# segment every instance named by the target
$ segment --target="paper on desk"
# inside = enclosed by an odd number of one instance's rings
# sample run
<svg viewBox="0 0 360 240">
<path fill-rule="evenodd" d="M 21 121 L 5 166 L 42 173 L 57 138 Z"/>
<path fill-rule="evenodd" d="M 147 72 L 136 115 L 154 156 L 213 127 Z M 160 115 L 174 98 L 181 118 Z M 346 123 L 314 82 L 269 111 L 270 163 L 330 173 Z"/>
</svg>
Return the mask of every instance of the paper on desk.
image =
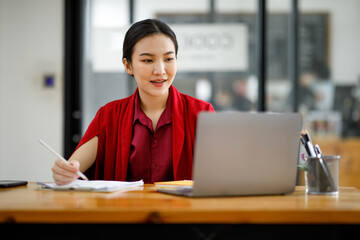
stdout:
<svg viewBox="0 0 360 240">
<path fill-rule="evenodd" d="M 42 189 L 49 189 L 67 191 L 84 191 L 105 192 L 110 192 L 122 190 L 129 190 L 134 188 L 143 186 L 144 184 L 143 180 L 137 181 L 128 182 L 122 181 L 113 181 L 97 180 L 87 181 L 81 180 L 77 180 L 67 185 L 61 185 L 61 186 L 54 183 L 37 182 L 40 186 L 41 184 Z"/>
</svg>

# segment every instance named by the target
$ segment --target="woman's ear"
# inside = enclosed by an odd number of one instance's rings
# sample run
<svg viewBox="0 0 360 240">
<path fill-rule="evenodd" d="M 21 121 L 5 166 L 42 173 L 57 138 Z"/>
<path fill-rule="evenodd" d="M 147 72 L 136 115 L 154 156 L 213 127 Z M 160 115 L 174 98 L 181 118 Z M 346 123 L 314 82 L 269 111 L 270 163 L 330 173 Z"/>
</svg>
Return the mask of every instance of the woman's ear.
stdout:
<svg viewBox="0 0 360 240">
<path fill-rule="evenodd" d="M 125 58 L 123 58 L 123 63 L 126 71 L 129 75 L 133 75 L 132 67 L 130 62 L 127 62 L 129 61 Z"/>
</svg>

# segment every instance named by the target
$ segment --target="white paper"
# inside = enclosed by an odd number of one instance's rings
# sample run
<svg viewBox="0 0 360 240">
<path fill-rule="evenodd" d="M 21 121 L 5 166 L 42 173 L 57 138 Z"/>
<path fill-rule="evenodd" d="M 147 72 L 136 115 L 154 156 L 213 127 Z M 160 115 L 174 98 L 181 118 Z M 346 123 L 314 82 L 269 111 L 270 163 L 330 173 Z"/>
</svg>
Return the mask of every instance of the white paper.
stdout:
<svg viewBox="0 0 360 240">
<path fill-rule="evenodd" d="M 48 189 L 68 191 L 85 191 L 106 192 L 111 192 L 115 191 L 132 189 L 134 188 L 143 186 L 144 184 L 143 180 L 130 182 L 120 181 L 115 181 L 95 180 L 89 181 L 81 180 L 77 180 L 67 185 L 58 185 L 55 183 L 50 183 L 38 182 L 38 184 L 42 186 L 42 189 Z"/>
</svg>

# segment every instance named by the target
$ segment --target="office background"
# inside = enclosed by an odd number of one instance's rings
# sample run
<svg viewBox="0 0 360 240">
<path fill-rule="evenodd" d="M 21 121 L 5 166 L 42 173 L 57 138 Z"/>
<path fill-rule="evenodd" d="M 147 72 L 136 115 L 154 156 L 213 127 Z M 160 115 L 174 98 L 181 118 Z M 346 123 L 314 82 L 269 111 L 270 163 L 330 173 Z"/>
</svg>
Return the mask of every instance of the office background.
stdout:
<svg viewBox="0 0 360 240">
<path fill-rule="evenodd" d="M 212 102 L 217 110 L 236 109 L 246 111 L 257 109 L 257 92 L 258 83 L 255 60 L 256 18 L 258 0 L 204 0 L 194 1 L 136 0 L 132 7 L 127 0 L 87 0 L 84 9 L 85 20 L 82 26 L 84 33 L 81 73 L 81 112 L 71 112 L 72 117 L 81 120 L 81 130 L 85 130 L 99 106 L 109 101 L 127 96 L 133 91 L 134 86 L 122 69 L 121 56 L 121 39 L 131 21 L 159 17 L 174 27 L 179 39 L 186 38 L 186 27 L 195 35 L 200 32 L 212 37 L 218 23 L 229 27 L 228 33 L 235 33 L 230 37 L 240 44 L 233 46 L 237 54 L 220 56 L 221 62 L 214 61 L 217 68 L 201 63 L 201 57 L 210 56 L 189 50 L 189 46 L 180 46 L 179 55 L 198 56 L 197 66 L 179 62 L 179 70 L 175 84 L 181 91 Z M 60 152 L 64 152 L 65 83 L 64 76 L 65 0 L 0 0 L 0 179 L 23 179 L 31 181 L 51 180 L 52 155 L 43 149 L 37 141 L 41 138 Z M 304 114 L 306 126 L 315 137 L 334 138 L 338 141 L 359 136 L 360 31 L 358 27 L 360 2 L 356 0 L 298 0 L 300 17 L 299 30 L 299 110 Z M 288 76 L 288 30 L 291 0 L 267 0 L 267 18 L 268 51 L 266 104 L 269 111 L 292 111 L 291 102 L 292 86 Z M 198 38 L 189 42 L 196 46 L 209 38 Z M 208 46 L 222 40 L 219 36 L 215 36 Z M 81 137 L 74 135 L 72 139 L 75 143 Z M 242 63 L 233 66 L 234 60 Z M 245 45 L 246 53 L 242 51 Z"/>
</svg>

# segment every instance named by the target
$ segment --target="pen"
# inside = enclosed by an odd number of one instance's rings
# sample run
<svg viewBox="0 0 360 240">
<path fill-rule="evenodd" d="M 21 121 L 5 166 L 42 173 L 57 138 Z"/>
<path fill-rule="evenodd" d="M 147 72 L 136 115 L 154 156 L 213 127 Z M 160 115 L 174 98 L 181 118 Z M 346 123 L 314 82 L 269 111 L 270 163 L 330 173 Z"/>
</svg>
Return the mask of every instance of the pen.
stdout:
<svg viewBox="0 0 360 240">
<path fill-rule="evenodd" d="M 317 155 L 322 155 L 322 153 L 318 144 L 317 143 L 314 147 L 315 151 Z"/>
<path fill-rule="evenodd" d="M 301 135 L 301 141 L 303 144 L 310 158 L 311 157 L 316 157 L 316 152 L 310 138 L 309 134 L 306 132 L 302 132 Z"/>
<path fill-rule="evenodd" d="M 311 142 L 307 142 L 307 146 L 309 150 L 309 156 L 312 157 L 316 157 L 316 153 L 315 153 L 313 145 L 312 146 Z"/>
<path fill-rule="evenodd" d="M 306 142 L 311 142 L 311 139 L 309 133 L 306 131 L 302 133 L 302 136 Z"/>
<path fill-rule="evenodd" d="M 40 138 L 39 142 L 51 152 L 60 159 L 68 164 L 69 164 L 67 160 L 64 158 L 58 153 L 48 145 L 42 140 Z M 87 180 L 89 179 L 81 172 L 79 170 L 77 173 L 82 179 Z"/>
<path fill-rule="evenodd" d="M 316 157 L 317 157 L 319 161 L 321 166 L 322 166 L 323 171 L 325 174 L 326 175 L 329 186 L 330 187 L 334 190 L 337 189 L 337 186 L 336 186 L 327 162 L 324 158 L 323 160 L 323 155 L 318 144 L 317 143 L 314 147 L 314 149 L 316 153 Z"/>
</svg>

